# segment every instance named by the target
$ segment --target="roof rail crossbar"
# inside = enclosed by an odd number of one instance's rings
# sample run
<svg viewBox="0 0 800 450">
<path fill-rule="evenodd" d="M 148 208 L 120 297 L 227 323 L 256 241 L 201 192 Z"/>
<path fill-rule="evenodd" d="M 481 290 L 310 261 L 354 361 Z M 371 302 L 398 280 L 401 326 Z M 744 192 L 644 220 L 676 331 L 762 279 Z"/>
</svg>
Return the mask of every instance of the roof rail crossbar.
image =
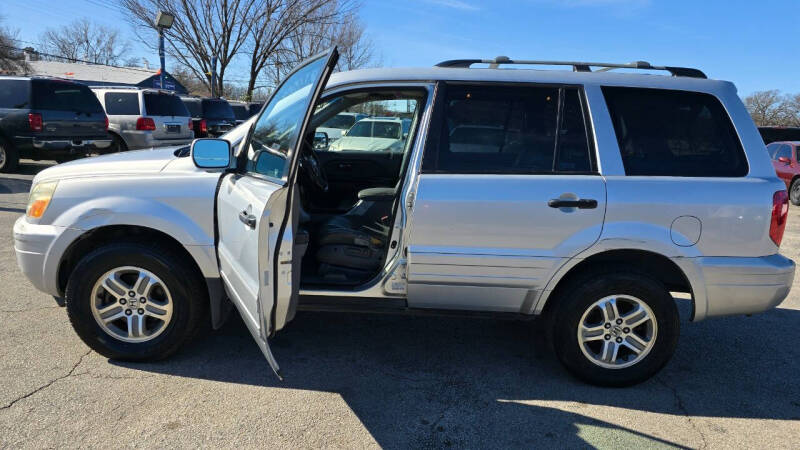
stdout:
<svg viewBox="0 0 800 450">
<path fill-rule="evenodd" d="M 679 77 L 708 78 L 700 69 L 682 67 L 668 66 L 655 66 L 645 61 L 637 61 L 630 63 L 577 62 L 575 61 L 550 61 L 528 60 L 512 60 L 505 56 L 499 56 L 493 59 L 463 59 L 449 60 L 438 63 L 435 67 L 460 68 L 469 68 L 475 64 L 489 64 L 489 68 L 497 68 L 502 64 L 531 65 L 572 66 L 573 70 L 577 72 L 591 72 L 593 67 L 599 67 L 599 71 L 607 71 L 620 68 L 633 69 L 658 70 L 668 71 L 673 76 Z"/>
</svg>

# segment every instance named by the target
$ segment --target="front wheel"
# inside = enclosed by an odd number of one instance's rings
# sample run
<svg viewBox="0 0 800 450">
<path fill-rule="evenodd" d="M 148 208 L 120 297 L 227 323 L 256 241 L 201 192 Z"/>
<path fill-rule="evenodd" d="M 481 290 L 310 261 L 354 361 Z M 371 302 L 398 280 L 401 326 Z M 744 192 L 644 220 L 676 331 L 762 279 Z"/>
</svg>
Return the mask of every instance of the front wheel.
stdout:
<svg viewBox="0 0 800 450">
<path fill-rule="evenodd" d="M 104 356 L 118 360 L 139 361 L 165 358 L 176 351 L 196 333 L 205 314 L 208 303 L 201 276 L 186 266 L 185 259 L 172 250 L 149 244 L 123 242 L 105 245 L 86 255 L 77 265 L 70 276 L 65 294 L 68 317 L 76 332 L 88 346 Z"/>
<path fill-rule="evenodd" d="M 628 386 L 647 380 L 660 370 L 669 360 L 674 352 L 679 334 L 679 317 L 676 305 L 669 292 L 660 282 L 644 274 L 623 270 L 617 271 L 594 272 L 576 281 L 573 288 L 557 301 L 551 335 L 557 356 L 565 367 L 575 376 L 589 383 L 604 386 Z"/>
<path fill-rule="evenodd" d="M 789 193 L 790 200 L 792 204 L 796 206 L 800 206 L 800 178 L 793 180 L 790 186 Z"/>
</svg>

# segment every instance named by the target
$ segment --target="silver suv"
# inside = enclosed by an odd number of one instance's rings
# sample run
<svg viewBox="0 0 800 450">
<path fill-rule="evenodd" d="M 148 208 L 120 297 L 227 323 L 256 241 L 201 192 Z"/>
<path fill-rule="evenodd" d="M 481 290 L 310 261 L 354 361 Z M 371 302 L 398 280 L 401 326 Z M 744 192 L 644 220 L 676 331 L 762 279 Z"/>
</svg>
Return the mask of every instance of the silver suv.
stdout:
<svg viewBox="0 0 800 450">
<path fill-rule="evenodd" d="M 187 144 L 194 139 L 193 125 L 189 112 L 179 97 L 170 91 L 129 87 L 112 87 L 104 86 L 92 88 L 106 112 L 109 122 L 108 130 L 113 139 L 113 151 L 120 151 Z"/>
<path fill-rule="evenodd" d="M 208 321 L 219 328 L 233 304 L 273 369 L 280 373 L 268 340 L 290 322 L 298 309 L 396 313 L 485 314 L 513 319 L 542 318 L 557 355 L 569 371 L 584 380 L 601 385 L 629 385 L 647 379 L 666 364 L 676 347 L 680 327 L 674 292 L 691 298 L 693 322 L 719 316 L 757 313 L 775 307 L 787 296 L 794 277 L 794 262 L 778 254 L 788 212 L 786 186 L 777 177 L 758 132 L 731 82 L 708 80 L 700 70 L 646 64 L 561 63 L 573 70 L 503 70 L 505 64 L 536 65 L 535 61 L 457 60 L 422 69 L 376 69 L 330 74 L 338 56 L 335 50 L 302 63 L 277 89 L 260 114 L 218 139 L 198 139 L 189 147 L 104 156 L 48 168 L 35 178 L 26 215 L 13 226 L 18 265 L 37 288 L 66 301 L 67 313 L 78 335 L 97 352 L 119 360 L 148 360 L 171 355 Z M 332 151 L 311 144 L 318 128 L 343 110 L 411 121 L 401 153 L 378 145 Z M 619 68 L 667 71 L 672 77 L 614 72 Z"/>
</svg>

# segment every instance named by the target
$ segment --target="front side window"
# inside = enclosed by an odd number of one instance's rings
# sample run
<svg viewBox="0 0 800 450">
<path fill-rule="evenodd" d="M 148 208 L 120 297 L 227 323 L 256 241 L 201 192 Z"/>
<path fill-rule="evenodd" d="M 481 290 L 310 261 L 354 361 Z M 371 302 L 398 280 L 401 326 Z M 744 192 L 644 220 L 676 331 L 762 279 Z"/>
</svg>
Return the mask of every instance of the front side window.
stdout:
<svg viewBox="0 0 800 450">
<path fill-rule="evenodd" d="M 117 92 L 109 92 L 104 95 L 105 108 L 108 115 L 139 115 L 140 111 L 138 98 L 138 94 L 134 92 L 119 93 Z"/>
<path fill-rule="evenodd" d="M 320 123 L 315 130 L 315 151 L 352 152 L 376 152 L 399 153 L 405 152 L 408 147 L 408 136 L 413 122 L 425 95 L 424 91 L 416 90 L 384 90 L 373 92 L 354 92 L 324 101 L 316 107 L 312 124 Z"/>
<path fill-rule="evenodd" d="M 307 110 L 314 94 L 314 88 L 328 61 L 324 58 L 319 58 L 303 67 L 289 77 L 274 94 L 258 119 L 252 133 L 247 154 L 246 171 L 279 179 L 285 178 L 289 169 L 288 158 L 299 139 L 299 134 Z"/>
<path fill-rule="evenodd" d="M 744 151 L 728 115 L 718 99 L 711 95 L 703 93 L 658 89 L 615 87 L 602 87 L 603 92 L 614 126 L 625 170 L 627 175 L 701 177 L 740 177 L 747 175 L 748 167 Z"/>
<path fill-rule="evenodd" d="M 426 148 L 426 153 L 430 151 L 436 155 L 424 161 L 424 170 L 442 173 L 511 174 L 543 174 L 559 172 L 591 172 L 591 159 L 581 99 L 577 88 L 526 86 L 476 86 L 454 85 L 447 87 L 441 130 L 434 148 Z"/>
<path fill-rule="evenodd" d="M 786 144 L 782 144 L 778 149 L 775 155 L 775 160 L 778 160 L 780 158 L 786 158 L 790 160 L 791 160 L 792 153 L 791 150 L 791 146 L 790 146 Z"/>
</svg>

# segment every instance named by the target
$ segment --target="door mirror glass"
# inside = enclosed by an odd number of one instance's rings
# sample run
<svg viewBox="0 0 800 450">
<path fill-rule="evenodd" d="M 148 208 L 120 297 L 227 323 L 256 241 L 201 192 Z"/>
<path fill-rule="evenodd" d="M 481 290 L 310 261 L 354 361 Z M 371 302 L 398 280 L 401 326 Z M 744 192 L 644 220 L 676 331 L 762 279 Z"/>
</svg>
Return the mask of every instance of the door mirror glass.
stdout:
<svg viewBox="0 0 800 450">
<path fill-rule="evenodd" d="M 194 163 L 197 167 L 207 169 L 226 168 L 230 165 L 231 157 L 231 151 L 230 144 L 227 140 L 221 139 L 195 139 L 191 146 L 191 154 Z"/>
<path fill-rule="evenodd" d="M 329 135 L 325 132 L 316 132 L 314 136 L 314 150 L 327 150 L 329 143 Z"/>
<path fill-rule="evenodd" d="M 783 156 L 778 158 L 778 161 L 784 164 L 788 165 L 792 162 L 791 161 L 788 157 Z"/>
</svg>

